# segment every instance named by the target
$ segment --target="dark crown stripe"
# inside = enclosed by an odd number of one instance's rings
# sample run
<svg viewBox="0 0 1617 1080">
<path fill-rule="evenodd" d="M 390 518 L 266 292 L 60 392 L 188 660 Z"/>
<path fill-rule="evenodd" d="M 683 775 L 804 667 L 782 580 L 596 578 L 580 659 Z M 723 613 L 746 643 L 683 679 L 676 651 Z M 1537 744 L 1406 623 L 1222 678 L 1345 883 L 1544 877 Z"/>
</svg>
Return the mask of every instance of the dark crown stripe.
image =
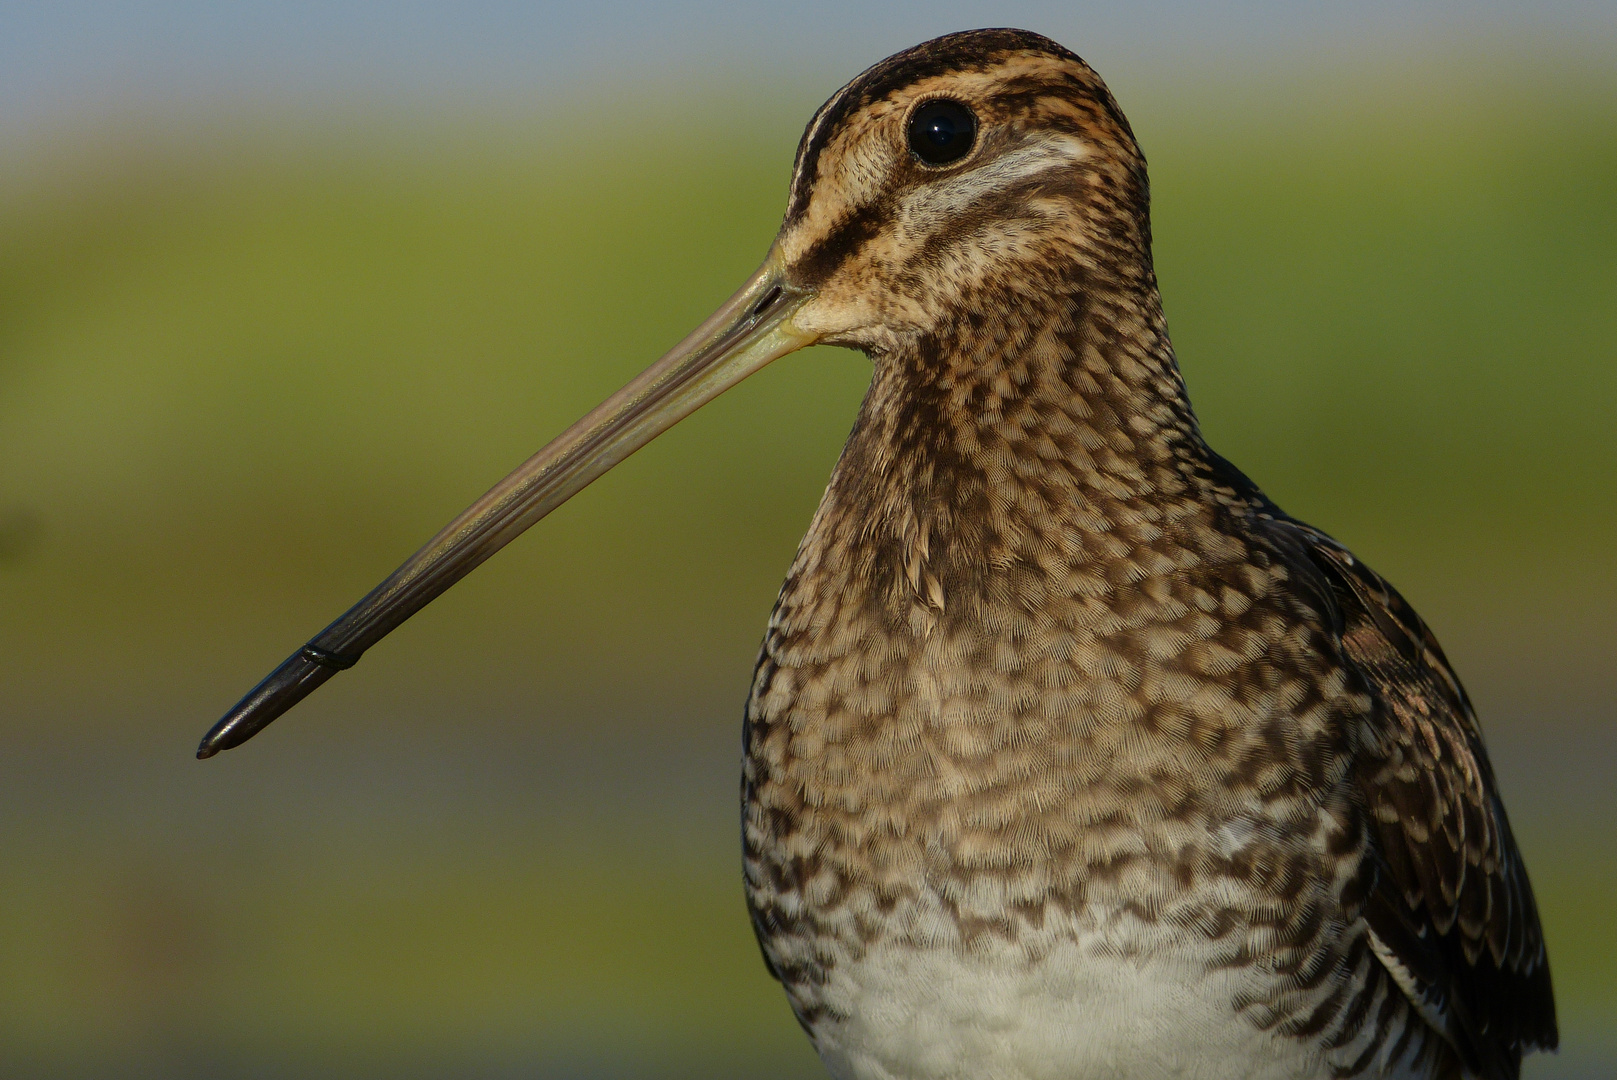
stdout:
<svg viewBox="0 0 1617 1080">
<path fill-rule="evenodd" d="M 788 224 L 800 218 L 808 204 L 808 196 L 816 178 L 820 155 L 849 116 L 872 103 L 921 80 L 949 72 L 985 71 L 1011 54 L 1033 52 L 1082 63 L 1078 56 L 1055 42 L 1031 31 L 998 28 L 959 32 L 939 37 L 889 57 L 858 76 L 834 95 L 810 121 L 799 148 L 786 215 Z"/>
</svg>

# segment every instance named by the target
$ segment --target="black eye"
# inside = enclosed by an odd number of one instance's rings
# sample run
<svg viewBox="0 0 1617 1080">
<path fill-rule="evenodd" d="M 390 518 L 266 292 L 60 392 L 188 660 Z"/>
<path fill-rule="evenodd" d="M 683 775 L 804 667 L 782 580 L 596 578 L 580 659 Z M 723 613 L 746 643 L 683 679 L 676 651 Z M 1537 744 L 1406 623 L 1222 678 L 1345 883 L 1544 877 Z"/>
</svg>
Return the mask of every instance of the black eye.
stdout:
<svg viewBox="0 0 1617 1080">
<path fill-rule="evenodd" d="M 915 111 L 909 122 L 908 141 L 912 152 L 923 162 L 933 165 L 942 165 L 962 159 L 971 149 L 974 143 L 976 128 L 976 118 L 969 108 L 956 100 L 940 99 L 925 103 Z"/>
</svg>

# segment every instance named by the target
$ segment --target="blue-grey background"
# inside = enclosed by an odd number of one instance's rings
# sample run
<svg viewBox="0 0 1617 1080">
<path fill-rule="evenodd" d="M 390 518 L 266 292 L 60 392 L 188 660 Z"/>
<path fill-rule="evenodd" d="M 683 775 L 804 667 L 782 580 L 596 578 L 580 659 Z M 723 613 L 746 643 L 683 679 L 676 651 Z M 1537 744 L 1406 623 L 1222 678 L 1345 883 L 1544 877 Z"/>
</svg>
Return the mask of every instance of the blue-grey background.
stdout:
<svg viewBox="0 0 1617 1080">
<path fill-rule="evenodd" d="M 1022 24 L 1069 44 L 1107 76 L 1152 160 L 1159 274 L 1181 359 L 1208 436 L 1292 511 L 1330 530 L 1394 580 L 1432 623 L 1476 698 L 1544 912 L 1567 1049 L 1527 1068 L 1536 1079 L 1617 1076 L 1617 548 L 1617 6 L 1597 3 L 851 4 L 0 4 L 0 1075 L 23 1077 L 814 1077 L 818 1067 L 757 956 L 742 908 L 735 848 L 739 711 L 759 632 L 869 375 L 861 356 L 821 348 L 778 364 L 675 430 L 560 511 L 247 748 L 198 764 L 193 743 L 223 708 L 487 486 L 696 324 L 759 260 L 778 221 L 793 147 L 812 108 L 871 61 L 934 34 L 975 25 Z"/>
</svg>

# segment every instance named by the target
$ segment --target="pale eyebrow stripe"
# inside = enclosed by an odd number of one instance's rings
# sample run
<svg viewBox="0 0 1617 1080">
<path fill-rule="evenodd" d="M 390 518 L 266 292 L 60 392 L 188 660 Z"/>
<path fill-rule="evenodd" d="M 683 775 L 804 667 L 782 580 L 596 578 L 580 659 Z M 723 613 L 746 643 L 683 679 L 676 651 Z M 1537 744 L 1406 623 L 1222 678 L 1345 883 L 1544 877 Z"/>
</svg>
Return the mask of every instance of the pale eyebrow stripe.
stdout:
<svg viewBox="0 0 1617 1080">
<path fill-rule="evenodd" d="M 810 154 L 811 149 L 822 134 L 822 130 L 840 102 L 850 92 L 855 80 L 845 85 L 828 100 L 814 116 L 802 142 L 802 152 L 795 164 L 788 189 L 790 196 L 788 215 L 796 211 L 804 169 L 810 159 L 814 160 L 817 166 L 822 154 Z"/>
</svg>

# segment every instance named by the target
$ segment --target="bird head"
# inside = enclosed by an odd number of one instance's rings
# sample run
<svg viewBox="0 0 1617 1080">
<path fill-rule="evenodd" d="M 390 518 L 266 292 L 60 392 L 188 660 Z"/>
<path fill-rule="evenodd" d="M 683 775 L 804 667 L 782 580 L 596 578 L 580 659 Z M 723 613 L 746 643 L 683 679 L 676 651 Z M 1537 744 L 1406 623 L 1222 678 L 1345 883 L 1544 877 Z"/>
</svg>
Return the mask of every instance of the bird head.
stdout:
<svg viewBox="0 0 1617 1080">
<path fill-rule="evenodd" d="M 1044 37 L 1012 29 L 951 34 L 890 57 L 843 86 L 811 119 L 797 153 L 784 223 L 762 266 L 717 312 L 636 379 L 565 431 L 454 520 L 378 587 L 289 658 L 241 700 L 205 737 L 197 755 L 204 758 L 247 740 L 524 530 L 663 431 L 767 363 L 818 341 L 861 348 L 877 359 L 966 326 L 978 341 L 1009 342 L 1032 325 L 1005 317 L 1040 302 L 1061 305 L 1111 284 L 1150 280 L 1145 167 L 1129 127 L 1099 77 L 1075 55 Z M 968 365 L 974 355 L 956 332 L 952 356 Z"/>
<path fill-rule="evenodd" d="M 1005 294 L 1055 295 L 1067 284 L 1149 273 L 1148 192 L 1144 162 L 1129 126 L 1099 76 L 1074 54 L 1045 37 L 1018 30 L 980 30 L 949 35 L 890 57 L 853 79 L 818 110 L 805 131 L 795 163 L 785 220 L 773 251 L 785 280 L 806 296 L 792 322 L 820 340 L 882 354 L 953 319 L 993 320 L 993 308 L 1021 308 Z"/>
</svg>

